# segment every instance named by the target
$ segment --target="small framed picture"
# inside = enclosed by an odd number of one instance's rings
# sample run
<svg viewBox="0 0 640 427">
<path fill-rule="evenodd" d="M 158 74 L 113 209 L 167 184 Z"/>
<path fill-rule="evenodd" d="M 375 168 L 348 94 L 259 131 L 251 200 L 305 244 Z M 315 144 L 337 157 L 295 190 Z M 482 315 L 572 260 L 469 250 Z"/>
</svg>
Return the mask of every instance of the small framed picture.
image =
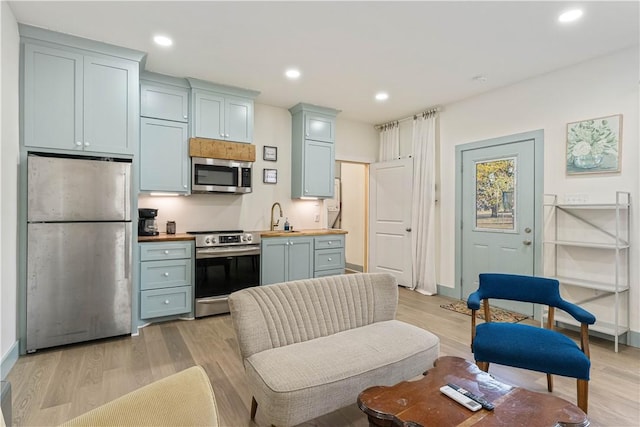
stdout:
<svg viewBox="0 0 640 427">
<path fill-rule="evenodd" d="M 264 183 L 275 184 L 277 183 L 277 169 L 263 169 L 263 181 Z"/>
<path fill-rule="evenodd" d="M 268 161 L 277 161 L 277 147 L 273 146 L 264 146 L 263 149 L 263 160 Z"/>
</svg>

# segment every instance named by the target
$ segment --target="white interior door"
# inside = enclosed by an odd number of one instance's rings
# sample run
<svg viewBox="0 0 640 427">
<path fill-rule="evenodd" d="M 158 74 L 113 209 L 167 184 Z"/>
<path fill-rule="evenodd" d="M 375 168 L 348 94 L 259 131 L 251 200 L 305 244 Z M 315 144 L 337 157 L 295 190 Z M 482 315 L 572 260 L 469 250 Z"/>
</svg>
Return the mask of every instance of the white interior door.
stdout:
<svg viewBox="0 0 640 427">
<path fill-rule="evenodd" d="M 393 274 L 402 286 L 411 287 L 413 283 L 412 270 L 411 239 L 411 213 L 412 191 L 413 159 L 408 158 L 379 163 L 371 164 L 370 169 L 370 237 L 369 272 L 387 272 Z"/>
<path fill-rule="evenodd" d="M 466 300 L 470 293 L 478 289 L 478 277 L 480 273 L 506 273 L 528 275 L 534 275 L 534 205 L 535 195 L 534 140 L 526 140 L 504 144 L 462 151 L 462 235 L 462 296 Z M 491 302 L 495 305 L 529 315 L 533 315 L 533 304 L 507 301 Z"/>
</svg>

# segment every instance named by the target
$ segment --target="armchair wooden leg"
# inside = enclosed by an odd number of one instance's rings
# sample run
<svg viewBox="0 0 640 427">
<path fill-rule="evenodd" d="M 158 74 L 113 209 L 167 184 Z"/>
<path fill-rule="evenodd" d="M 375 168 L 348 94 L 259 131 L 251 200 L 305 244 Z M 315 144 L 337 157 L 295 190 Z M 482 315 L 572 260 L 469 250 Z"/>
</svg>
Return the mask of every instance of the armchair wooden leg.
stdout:
<svg viewBox="0 0 640 427">
<path fill-rule="evenodd" d="M 588 380 L 578 379 L 577 382 L 577 394 L 578 406 L 583 412 L 588 413 L 588 389 L 589 385 Z"/>
<path fill-rule="evenodd" d="M 251 411 L 250 415 L 252 421 L 253 419 L 254 421 L 257 410 L 258 403 L 252 395 Z"/>
<path fill-rule="evenodd" d="M 476 361 L 476 364 L 482 371 L 487 372 L 488 372 L 489 368 L 489 362 L 480 362 Z"/>
<path fill-rule="evenodd" d="M 553 378 L 551 374 L 546 374 L 547 378 L 547 381 L 548 391 L 551 392 L 553 391 Z"/>
</svg>

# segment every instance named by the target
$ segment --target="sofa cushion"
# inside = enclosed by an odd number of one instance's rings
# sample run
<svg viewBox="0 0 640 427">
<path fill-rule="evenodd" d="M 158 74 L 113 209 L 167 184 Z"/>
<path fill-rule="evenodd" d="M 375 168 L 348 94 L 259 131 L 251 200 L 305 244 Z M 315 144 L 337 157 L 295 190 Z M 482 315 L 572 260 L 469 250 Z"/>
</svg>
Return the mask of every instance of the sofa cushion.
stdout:
<svg viewBox="0 0 640 427">
<path fill-rule="evenodd" d="M 439 353 L 439 338 L 430 332 L 397 320 L 388 320 L 340 332 L 332 335 L 268 350 L 253 355 L 245 360 L 246 371 L 252 385 L 256 389 L 252 391 L 261 408 L 269 412 L 272 423 L 279 426 L 293 425 L 356 402 L 358 394 L 366 388 L 376 385 L 392 385 L 422 373 L 432 366 Z"/>
</svg>

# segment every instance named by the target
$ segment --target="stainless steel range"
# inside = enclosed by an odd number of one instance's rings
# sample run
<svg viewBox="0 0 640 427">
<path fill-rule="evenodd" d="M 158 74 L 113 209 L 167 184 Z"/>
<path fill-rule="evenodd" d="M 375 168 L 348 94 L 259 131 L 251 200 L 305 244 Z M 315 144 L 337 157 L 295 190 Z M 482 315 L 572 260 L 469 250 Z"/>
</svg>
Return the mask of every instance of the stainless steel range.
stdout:
<svg viewBox="0 0 640 427">
<path fill-rule="evenodd" d="M 233 292 L 245 288 L 259 285 L 260 269 L 260 234 L 256 232 L 245 232 L 241 230 L 224 230 L 222 231 L 192 231 L 187 233 L 195 235 L 196 253 L 195 298 L 195 316 L 200 317 L 229 312 L 228 301 L 228 295 Z"/>
</svg>

